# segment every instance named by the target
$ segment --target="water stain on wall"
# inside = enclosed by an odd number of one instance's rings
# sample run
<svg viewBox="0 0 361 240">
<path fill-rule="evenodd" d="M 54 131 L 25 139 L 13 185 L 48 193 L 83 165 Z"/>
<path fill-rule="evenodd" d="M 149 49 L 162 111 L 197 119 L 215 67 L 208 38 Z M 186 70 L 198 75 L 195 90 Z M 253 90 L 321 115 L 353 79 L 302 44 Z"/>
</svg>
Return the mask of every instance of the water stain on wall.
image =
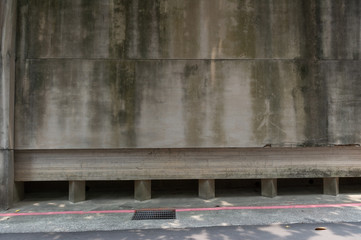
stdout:
<svg viewBox="0 0 361 240">
<path fill-rule="evenodd" d="M 201 77 L 201 71 L 203 70 L 203 66 L 200 66 L 200 63 L 195 63 L 193 64 L 185 64 L 183 71 L 182 81 L 183 91 L 183 95 L 182 102 L 184 109 L 185 126 L 186 145 L 191 146 L 201 146 L 202 142 L 203 128 L 203 124 L 205 121 L 205 117 L 203 113 L 204 105 L 204 101 L 206 94 L 206 86 L 209 80 Z"/>
<path fill-rule="evenodd" d="M 33 140 L 37 138 L 37 133 L 39 129 L 43 126 L 44 118 L 45 118 L 46 102 L 45 100 L 46 96 L 45 90 L 46 74 L 49 71 L 46 67 L 42 66 L 40 68 L 33 68 L 33 61 L 27 61 L 23 69 L 25 72 L 24 77 L 20 79 L 18 78 L 16 82 L 17 83 L 15 104 L 16 106 L 16 129 L 20 130 L 22 129 L 26 129 L 26 131 L 22 132 L 22 136 L 14 139 L 22 144 L 27 145 L 29 140 Z"/>
<path fill-rule="evenodd" d="M 331 2 L 332 33 L 331 44 L 331 57 L 338 59 L 346 58 L 355 59 L 359 59 L 360 52 L 360 21 L 354 19 L 360 19 L 361 13 L 361 6 L 360 1 L 356 0 L 347 1 L 343 0 L 337 0 Z"/>
<path fill-rule="evenodd" d="M 129 28 L 127 30 L 128 35 L 127 38 L 128 47 L 127 52 L 128 50 L 127 56 L 131 58 L 158 58 L 160 49 L 159 45 L 160 33 L 159 29 L 160 9 L 160 3 L 158 0 L 154 1 L 140 0 L 129 2 L 126 7 L 127 11 L 127 24 L 129 24 Z"/>
<path fill-rule="evenodd" d="M 302 54 L 300 59 L 296 59 L 295 63 L 298 69 L 297 86 L 303 96 L 305 119 L 304 131 L 305 141 L 300 145 L 305 146 L 320 146 L 327 145 L 328 139 L 328 122 L 327 117 L 328 113 L 327 98 L 327 92 L 326 79 L 320 76 L 319 63 L 319 59 L 322 54 L 320 36 L 317 34 L 320 30 L 320 12 L 319 3 L 312 1 L 306 1 L 302 4 L 302 8 L 304 23 L 301 25 L 304 26 L 303 33 L 305 35 L 306 41 L 302 49 Z"/>
<path fill-rule="evenodd" d="M 119 141 L 124 138 L 126 139 L 126 147 L 136 147 L 136 131 L 135 131 L 137 115 L 139 111 L 139 107 L 137 107 L 137 103 L 138 97 L 136 94 L 136 82 L 134 72 L 135 70 L 134 63 L 128 62 L 121 63 L 114 61 L 107 63 L 108 69 L 108 81 L 110 94 L 111 110 L 111 126 L 122 129 L 121 131 L 126 136 L 113 136 L 115 142 L 114 143 L 115 146 L 120 146 Z"/>
<path fill-rule="evenodd" d="M 38 0 L 19 0 L 19 6 L 29 5 L 29 16 L 23 17 L 20 23 L 18 56 L 24 58 L 17 65 L 16 109 L 17 129 L 21 129 L 25 139 L 18 138 L 22 146 L 29 146 L 31 139 L 37 139 L 53 123 L 68 132 L 75 126 L 89 127 L 94 133 L 85 131 L 77 146 L 118 147 L 137 147 L 137 134 L 141 100 L 145 90 L 150 102 L 147 116 L 155 123 L 159 112 L 168 126 L 172 124 L 174 111 L 182 112 L 184 119 L 178 122 L 181 136 L 184 128 L 185 141 L 182 137 L 176 138 L 176 146 L 228 146 L 226 133 L 230 128 L 225 123 L 228 112 L 243 110 L 225 108 L 233 105 L 225 105 L 226 90 L 238 80 L 229 81 L 233 76 L 226 74 L 227 68 L 230 59 L 236 59 L 241 64 L 246 59 L 244 78 L 249 78 L 247 64 L 251 64 L 251 94 L 252 116 L 247 124 L 253 125 L 254 139 L 242 139 L 242 145 L 282 144 L 289 138 L 283 129 L 289 130 L 294 124 L 284 117 L 285 95 L 291 92 L 297 124 L 297 132 L 300 146 L 323 146 L 331 142 L 350 143 L 358 141 L 359 117 L 357 104 L 360 97 L 357 81 L 359 77 L 358 65 L 340 63 L 338 67 L 325 64 L 320 70 L 320 62 L 323 57 L 334 59 L 344 58 L 357 60 L 360 56 L 360 0 L 326 0 L 328 8 L 323 8 L 323 2 L 311 0 L 191 0 L 187 1 L 147 0 L 66 0 L 60 1 Z M 85 138 L 97 138 L 96 131 L 110 131 L 111 144 L 105 146 L 101 141 Z M 138 69 L 145 69 L 149 75 L 142 73 L 142 83 L 137 82 L 137 70 L 134 65 L 147 61 L 156 63 Z M 158 133 L 143 131 L 144 136 L 160 136 L 161 143 L 174 132 Z M 321 18 L 331 18 L 333 30 L 327 35 Z M 173 93 L 183 94 L 182 101 L 166 105 Z M 322 30 L 331 41 L 330 49 L 323 48 Z M 87 107 L 83 120 L 74 113 L 81 108 L 81 104 Z M 294 71 L 287 80 L 288 68 L 285 62 L 294 64 Z M 290 81 L 295 84 L 294 89 L 286 89 L 283 81 Z M 80 105 L 76 107 L 66 96 L 73 96 Z M 330 75 L 325 76 L 328 68 L 339 77 L 335 79 Z M 48 108 L 59 115 L 45 116 Z M 29 60 L 24 61 L 28 52 L 24 42 L 29 43 Z M 332 118 L 336 119 L 331 131 L 328 120 Z M 64 107 L 52 109 L 50 101 Z M 66 139 L 67 135 L 60 129 L 57 133 Z M 121 58 L 132 58 L 130 61 L 113 61 Z M 341 119 L 344 113 L 348 113 L 346 121 Z M 170 78 L 176 89 L 169 86 Z M 162 58 L 171 58 L 167 60 L 153 60 Z M 170 122 L 165 118 L 171 114 Z M 239 143 L 236 135 L 234 142 Z M 56 139 L 63 144 L 69 143 Z M 36 58 L 48 58 L 41 61 Z M 339 101 L 334 103 L 330 99 Z M 45 146 L 46 142 L 39 142 Z"/>
<path fill-rule="evenodd" d="M 212 60 L 207 62 L 207 66 L 209 69 L 210 76 L 210 80 L 207 88 L 209 89 L 207 93 L 208 97 L 207 104 L 210 109 L 211 115 L 206 118 L 211 119 L 212 123 L 211 126 L 211 130 L 213 134 L 212 139 L 214 145 L 222 146 L 227 145 L 226 138 L 224 122 L 224 113 L 225 115 L 224 105 L 225 83 L 227 79 L 224 78 L 224 71 L 223 73 L 224 67 L 224 61 L 218 61 Z"/>
<path fill-rule="evenodd" d="M 126 29 L 127 24 L 126 20 L 126 16 L 127 12 L 126 6 L 122 0 L 113 0 L 109 2 L 109 58 L 124 58 L 125 52 Z"/>
</svg>

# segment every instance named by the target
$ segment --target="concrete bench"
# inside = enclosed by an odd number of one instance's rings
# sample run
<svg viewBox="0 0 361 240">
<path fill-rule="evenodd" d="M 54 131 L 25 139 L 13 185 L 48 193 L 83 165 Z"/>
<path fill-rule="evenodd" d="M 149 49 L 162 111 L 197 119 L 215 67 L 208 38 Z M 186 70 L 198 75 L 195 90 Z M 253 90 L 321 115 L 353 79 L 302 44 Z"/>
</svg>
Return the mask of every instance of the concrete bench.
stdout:
<svg viewBox="0 0 361 240">
<path fill-rule="evenodd" d="M 361 147 L 319 147 L 315 148 L 216 148 L 174 149 L 140 149 L 100 150 L 22 150 L 15 151 L 15 171 L 16 191 L 19 196 L 22 191 L 21 182 L 30 181 L 69 181 L 69 200 L 73 202 L 85 200 L 85 181 L 104 180 L 135 180 L 134 197 L 138 200 L 151 199 L 151 180 L 194 179 L 198 179 L 199 185 L 199 197 L 207 199 L 215 197 L 215 179 L 261 179 L 261 192 L 263 196 L 272 197 L 277 196 L 277 178 L 323 178 L 323 184 L 324 194 L 337 195 L 339 191 L 339 177 L 361 177 Z"/>
</svg>

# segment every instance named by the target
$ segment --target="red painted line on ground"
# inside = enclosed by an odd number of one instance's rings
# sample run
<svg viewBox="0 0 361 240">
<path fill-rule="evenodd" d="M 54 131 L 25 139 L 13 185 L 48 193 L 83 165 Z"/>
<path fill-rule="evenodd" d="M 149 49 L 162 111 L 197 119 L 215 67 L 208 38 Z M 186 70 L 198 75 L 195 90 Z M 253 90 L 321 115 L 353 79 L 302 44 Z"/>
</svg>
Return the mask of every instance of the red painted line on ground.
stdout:
<svg viewBox="0 0 361 240">
<path fill-rule="evenodd" d="M 98 214 L 117 213 L 133 213 L 136 211 L 134 210 L 105 210 L 103 211 L 72 211 L 54 212 L 38 212 L 20 213 L 21 212 L 15 213 L 8 213 L 0 214 L 0 216 L 28 216 L 47 215 L 52 215 L 71 214 Z"/>
<path fill-rule="evenodd" d="M 361 203 L 342 203 L 340 204 L 324 204 L 302 205 L 284 205 L 262 206 L 244 206 L 224 207 L 202 208 L 186 208 L 176 209 L 176 212 L 182 212 L 203 211 L 209 211 L 232 210 L 255 210 L 278 209 L 297 209 L 304 208 L 302 209 L 311 208 L 329 208 L 352 207 L 361 207 Z M 134 213 L 136 210 L 105 210 L 101 211 L 74 211 L 52 212 L 39 212 L 19 213 L 21 212 L 15 213 L 0 213 L 0 216 L 4 217 L 9 216 L 27 216 L 50 215 L 74 214 L 98 214 L 121 213 Z"/>
<path fill-rule="evenodd" d="M 177 212 L 198 211 L 209 211 L 230 210 L 253 210 L 274 209 L 288 209 L 309 208 L 328 208 L 349 207 L 361 207 L 361 203 L 348 203 L 346 204 L 324 204 L 304 205 L 284 205 L 264 206 L 245 206 L 225 207 L 204 208 L 196 208 L 180 209 L 176 209 Z"/>
</svg>

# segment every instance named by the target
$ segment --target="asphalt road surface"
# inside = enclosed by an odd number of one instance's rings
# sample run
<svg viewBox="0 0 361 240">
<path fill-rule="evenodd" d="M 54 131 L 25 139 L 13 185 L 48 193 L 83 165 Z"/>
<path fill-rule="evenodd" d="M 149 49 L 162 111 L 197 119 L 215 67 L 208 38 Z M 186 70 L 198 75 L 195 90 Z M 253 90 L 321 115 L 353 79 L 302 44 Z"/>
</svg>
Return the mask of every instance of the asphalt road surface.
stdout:
<svg viewBox="0 0 361 240">
<path fill-rule="evenodd" d="M 44 240 L 62 240 L 66 239 L 79 240 L 133 240 L 137 239 L 144 240 L 162 239 L 167 240 L 181 239 L 194 240 L 217 240 L 264 239 L 268 240 L 277 239 L 308 240 L 323 239 L 332 240 L 334 239 L 361 240 L 361 223 L 330 223 L 328 224 L 302 224 L 280 225 L 256 226 L 230 226 L 220 227 L 198 228 L 176 229 L 157 229 L 135 230 L 86 232 L 64 233 L 27 233 L 5 234 L 0 234 L 0 240 Z M 320 228 L 325 230 L 316 230 L 316 228 Z"/>
</svg>

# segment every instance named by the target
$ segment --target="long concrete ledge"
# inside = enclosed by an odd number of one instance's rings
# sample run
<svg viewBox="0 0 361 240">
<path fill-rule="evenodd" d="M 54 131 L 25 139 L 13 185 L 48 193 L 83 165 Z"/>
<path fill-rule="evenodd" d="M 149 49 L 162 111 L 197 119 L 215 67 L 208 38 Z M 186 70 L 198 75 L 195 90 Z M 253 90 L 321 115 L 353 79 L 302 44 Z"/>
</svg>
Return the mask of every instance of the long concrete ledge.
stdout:
<svg viewBox="0 0 361 240">
<path fill-rule="evenodd" d="M 292 178 L 361 177 L 361 147 L 318 147 L 316 148 L 208 148 L 192 149 L 143 149 L 101 150 L 19 150 L 15 151 L 15 181 L 75 181 L 98 180 L 146 180 L 169 179 L 259 179 Z"/>
<path fill-rule="evenodd" d="M 109 150 L 21 150 L 15 151 L 15 181 L 19 182 L 28 181 L 69 181 L 69 199 L 73 202 L 85 200 L 85 181 L 96 180 L 135 180 L 135 200 L 146 200 L 151 198 L 151 180 L 170 179 L 199 179 L 199 197 L 207 199 L 215 197 L 214 179 L 262 179 L 261 193 L 264 197 L 275 197 L 277 193 L 277 178 L 324 178 L 324 194 L 333 195 L 338 195 L 338 177 L 361 177 L 361 147 L 321 147 L 317 148 L 251 148 L 169 149 L 135 149 Z"/>
</svg>

